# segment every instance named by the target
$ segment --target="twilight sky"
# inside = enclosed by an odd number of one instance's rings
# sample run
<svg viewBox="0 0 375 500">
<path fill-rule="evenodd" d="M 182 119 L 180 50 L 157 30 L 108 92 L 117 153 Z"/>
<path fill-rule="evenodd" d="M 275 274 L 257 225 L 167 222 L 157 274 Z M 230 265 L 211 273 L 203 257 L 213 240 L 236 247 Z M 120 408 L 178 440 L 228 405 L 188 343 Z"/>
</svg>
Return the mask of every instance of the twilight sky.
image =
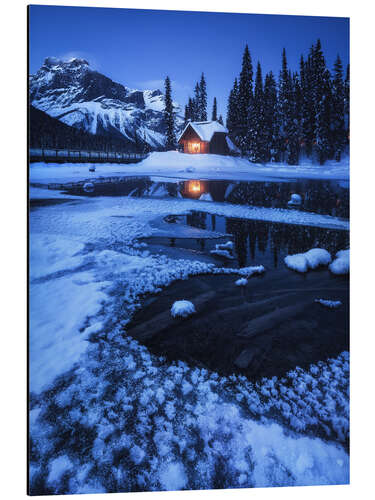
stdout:
<svg viewBox="0 0 375 500">
<path fill-rule="evenodd" d="M 218 98 L 218 113 L 225 116 L 228 95 L 235 77 L 240 73 L 243 49 L 248 42 L 254 66 L 260 60 L 264 76 L 266 72 L 271 70 L 278 76 L 280 69 L 282 47 L 286 48 L 288 63 L 292 69 L 297 69 L 301 53 L 307 54 L 309 47 L 320 37 L 327 63 L 330 70 L 338 52 L 345 67 L 349 60 L 349 19 L 345 18 L 211 13 L 76 7 L 62 7 L 31 5 L 29 15 L 29 51 L 30 73 L 36 72 L 47 56 L 66 58 L 75 56 L 87 59 L 92 67 L 114 80 L 131 88 L 148 89 L 159 88 L 163 90 L 163 81 L 166 75 L 170 76 L 172 83 L 173 98 L 184 106 L 203 70 L 206 76 L 208 91 L 208 113 L 210 119 L 213 96 Z"/>
</svg>

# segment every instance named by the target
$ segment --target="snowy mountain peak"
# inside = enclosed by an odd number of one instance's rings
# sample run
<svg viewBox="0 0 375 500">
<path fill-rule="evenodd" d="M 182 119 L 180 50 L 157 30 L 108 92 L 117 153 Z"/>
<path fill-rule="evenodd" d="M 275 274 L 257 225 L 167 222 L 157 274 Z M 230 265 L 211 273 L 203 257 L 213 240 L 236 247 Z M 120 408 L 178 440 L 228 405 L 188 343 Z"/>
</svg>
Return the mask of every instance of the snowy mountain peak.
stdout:
<svg viewBox="0 0 375 500">
<path fill-rule="evenodd" d="M 94 134 L 122 137 L 134 144 L 145 141 L 153 149 L 161 149 L 164 145 L 165 126 L 163 112 L 165 107 L 164 96 L 160 89 L 148 90 L 134 90 L 114 81 L 102 74 L 92 69 L 85 59 L 75 58 L 64 60 L 53 57 L 47 57 L 39 70 L 29 78 L 29 88 L 30 104 L 69 125 Z M 176 113 L 177 133 L 182 127 L 182 118 L 179 114 L 180 110 L 178 103 L 174 103 Z"/>
</svg>

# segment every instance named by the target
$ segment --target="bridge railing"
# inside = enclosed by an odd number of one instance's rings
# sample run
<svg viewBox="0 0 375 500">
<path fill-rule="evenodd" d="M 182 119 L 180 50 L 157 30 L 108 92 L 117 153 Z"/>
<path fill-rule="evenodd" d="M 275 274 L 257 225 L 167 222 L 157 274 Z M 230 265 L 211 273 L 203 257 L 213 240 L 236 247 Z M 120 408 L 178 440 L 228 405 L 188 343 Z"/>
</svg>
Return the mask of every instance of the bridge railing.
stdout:
<svg viewBox="0 0 375 500">
<path fill-rule="evenodd" d="M 117 161 L 134 159 L 135 160 L 140 160 L 145 158 L 149 155 L 145 153 L 135 153 L 113 152 L 93 151 L 70 149 L 35 148 L 29 148 L 29 159 L 38 158 L 49 160 L 55 159 L 59 160 L 64 159 L 72 159 L 76 160 L 81 159 L 86 161 L 98 159 L 101 160 L 113 160 Z"/>
</svg>

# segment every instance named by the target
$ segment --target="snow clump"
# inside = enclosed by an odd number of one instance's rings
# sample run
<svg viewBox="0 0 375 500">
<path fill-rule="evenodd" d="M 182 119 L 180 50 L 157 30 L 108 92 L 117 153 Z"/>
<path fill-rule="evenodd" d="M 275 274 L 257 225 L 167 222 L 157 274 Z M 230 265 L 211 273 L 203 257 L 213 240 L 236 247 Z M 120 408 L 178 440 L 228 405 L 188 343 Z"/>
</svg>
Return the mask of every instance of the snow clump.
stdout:
<svg viewBox="0 0 375 500">
<path fill-rule="evenodd" d="M 336 253 L 336 257 L 334 261 L 330 264 L 329 269 L 333 274 L 341 275 L 346 274 L 348 274 L 350 269 L 350 250 L 348 249 L 346 250 L 342 250 Z"/>
<path fill-rule="evenodd" d="M 246 278 L 241 278 L 235 281 L 235 285 L 240 286 L 238 287 L 243 287 L 247 285 L 248 281 Z"/>
<path fill-rule="evenodd" d="M 293 270 L 304 273 L 309 269 L 315 269 L 320 266 L 328 265 L 331 261 L 331 255 L 327 250 L 319 248 L 314 248 L 304 253 L 297 254 L 291 255 L 286 256 L 284 260 L 286 266 Z"/>
<path fill-rule="evenodd" d="M 193 303 L 189 301 L 185 300 L 181 300 L 179 301 L 175 301 L 171 308 L 171 314 L 173 318 L 175 318 L 180 317 L 185 318 L 195 313 L 196 311 Z"/>
<path fill-rule="evenodd" d="M 288 202 L 288 205 L 293 206 L 298 206 L 302 204 L 302 199 L 301 195 L 294 193 L 292 195 L 291 193 L 291 198 Z"/>
<path fill-rule="evenodd" d="M 340 307 L 342 304 L 342 302 L 338 300 L 338 301 L 329 300 L 323 299 L 315 299 L 316 304 L 317 303 L 320 303 L 322 306 L 333 309 L 336 308 Z"/>
</svg>

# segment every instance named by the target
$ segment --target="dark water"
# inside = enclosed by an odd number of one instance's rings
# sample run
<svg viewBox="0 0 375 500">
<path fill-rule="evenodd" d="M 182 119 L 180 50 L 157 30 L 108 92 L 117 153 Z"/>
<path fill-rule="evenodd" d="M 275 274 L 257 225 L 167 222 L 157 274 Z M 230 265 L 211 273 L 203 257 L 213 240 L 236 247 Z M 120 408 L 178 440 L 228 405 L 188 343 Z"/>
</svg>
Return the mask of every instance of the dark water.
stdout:
<svg viewBox="0 0 375 500">
<path fill-rule="evenodd" d="M 228 237 L 216 239 L 200 239 L 165 237 L 145 238 L 151 247 L 159 245 L 186 249 L 189 252 L 209 256 L 211 250 L 215 249 L 216 244 L 225 242 L 229 240 L 234 242 L 233 260 L 216 257 L 220 265 L 226 265 L 232 267 L 241 267 L 262 264 L 270 268 L 284 267 L 283 260 L 286 255 L 304 252 L 314 247 L 325 248 L 333 255 L 338 251 L 348 247 L 349 243 L 349 231 L 327 229 L 316 227 L 259 221 L 255 221 L 219 216 L 195 211 L 186 216 L 168 217 L 165 220 L 170 222 L 172 231 L 175 223 L 228 234 Z"/>
<path fill-rule="evenodd" d="M 293 208 L 345 218 L 349 218 L 349 186 L 347 181 L 299 180 L 273 182 L 209 180 L 172 181 L 168 180 L 157 182 L 148 177 L 132 178 L 115 178 L 108 180 L 94 179 L 90 182 L 94 185 L 84 188 L 84 182 L 77 183 L 62 187 L 66 193 L 90 196 L 132 196 L 136 197 L 155 196 L 167 196 L 174 197 L 181 196 L 187 198 L 198 198 L 204 193 L 209 193 L 213 201 L 269 207 L 287 208 L 292 194 L 300 194 L 302 201 L 301 206 Z"/>
<path fill-rule="evenodd" d="M 264 377 L 281 376 L 296 367 L 307 368 L 311 364 L 336 356 L 344 350 L 349 350 L 349 300 L 348 279 L 331 275 L 327 269 L 312 271 L 305 276 L 283 268 L 259 276 L 251 278 L 245 288 L 239 288 L 234 283 L 237 277 L 233 275 L 201 276 L 174 283 L 160 294 L 146 299 L 141 310 L 129 326 L 128 332 L 156 354 L 165 356 L 170 360 L 183 360 L 194 366 L 205 367 L 223 374 L 242 373 L 253 381 Z M 196 305 L 197 313 L 186 319 L 173 319 L 169 313 L 174 300 L 189 299 Z M 316 297 L 341 301 L 342 305 L 336 309 L 328 309 L 315 302 Z M 250 338 L 242 337 L 241 333 L 257 324 L 256 335 Z M 242 364 L 238 361 L 242 355 Z"/>
</svg>

